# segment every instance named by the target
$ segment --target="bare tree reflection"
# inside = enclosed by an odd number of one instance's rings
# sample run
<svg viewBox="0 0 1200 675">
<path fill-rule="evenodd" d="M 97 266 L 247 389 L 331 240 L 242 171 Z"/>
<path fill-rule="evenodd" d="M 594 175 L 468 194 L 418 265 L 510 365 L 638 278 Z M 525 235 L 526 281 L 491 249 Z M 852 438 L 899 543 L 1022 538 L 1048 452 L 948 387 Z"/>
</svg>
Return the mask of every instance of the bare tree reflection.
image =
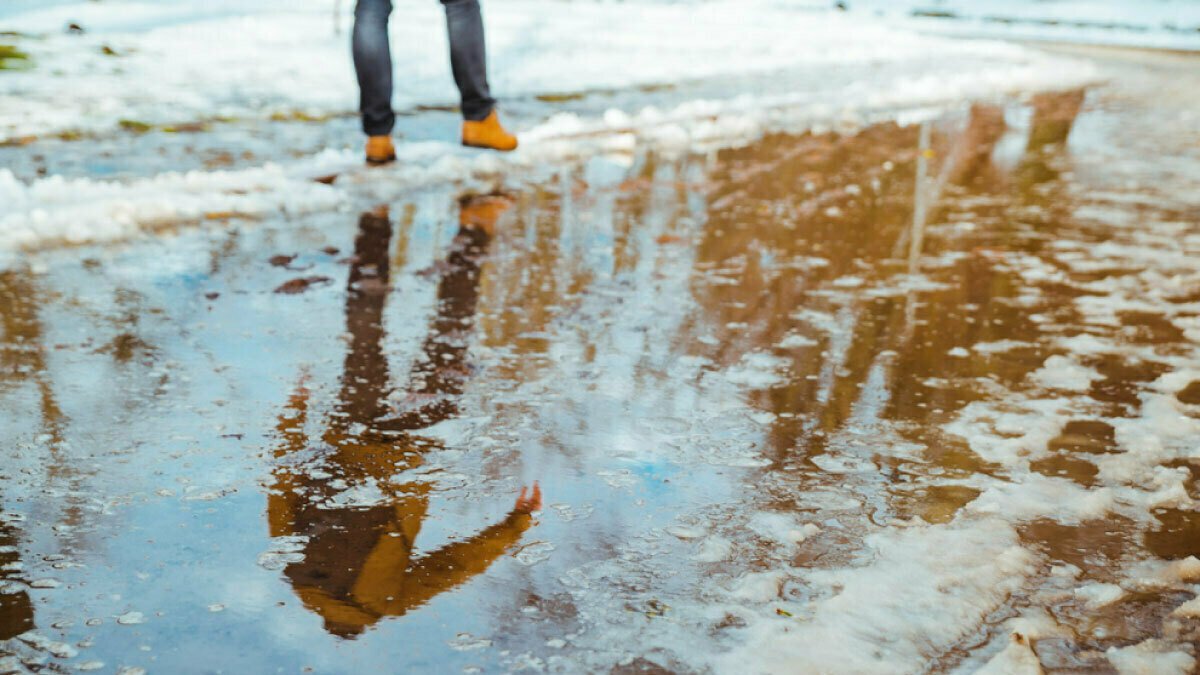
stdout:
<svg viewBox="0 0 1200 675">
<path fill-rule="evenodd" d="M 486 254 L 496 221 L 509 204 L 505 198 L 485 197 L 464 200 L 460 206 L 460 229 L 439 277 L 437 313 L 423 347 L 424 361 L 414 367 L 404 409 L 397 415 L 387 403 L 391 385 L 384 343 L 383 311 L 390 288 L 388 256 L 393 230 L 385 209 L 361 215 L 346 303 L 346 317 L 350 343 L 335 409 L 323 426 L 324 470 L 303 470 L 286 461 L 310 446 L 304 431 L 309 411 L 309 390 L 301 385 L 277 425 L 282 442 L 275 455 L 280 461 L 267 505 L 271 536 L 304 535 L 304 560 L 288 565 L 283 572 L 306 607 L 322 616 L 327 631 L 344 638 L 353 638 L 385 616 L 400 616 L 481 573 L 521 539 L 541 501 L 540 488 L 524 489 L 505 518 L 470 538 L 413 559 L 415 543 L 429 506 L 429 484 L 418 481 L 394 486 L 390 481 L 395 474 L 419 466 L 434 443 L 412 433 L 453 416 L 467 376 L 466 353 L 478 297 L 480 259 Z M 350 486 L 375 486 L 383 495 L 369 507 L 339 502 Z"/>
<path fill-rule="evenodd" d="M 1038 199 L 1031 193 L 1034 187 L 1056 180 L 1061 172 L 1055 168 L 1054 160 L 1067 141 L 1076 119 L 1080 113 L 1085 96 L 1084 89 L 1067 92 L 1044 93 L 1035 97 L 1032 104 L 1033 112 L 1030 131 L 1024 154 L 1016 172 L 1018 190 L 1032 202 L 1053 203 L 1053 199 Z"/>
</svg>

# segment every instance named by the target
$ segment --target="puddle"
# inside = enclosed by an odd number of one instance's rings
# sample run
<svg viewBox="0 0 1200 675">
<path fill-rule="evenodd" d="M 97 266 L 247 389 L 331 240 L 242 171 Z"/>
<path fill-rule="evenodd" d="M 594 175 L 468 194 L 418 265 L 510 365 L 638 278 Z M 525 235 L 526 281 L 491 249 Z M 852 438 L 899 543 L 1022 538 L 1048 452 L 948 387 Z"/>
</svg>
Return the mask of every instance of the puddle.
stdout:
<svg viewBox="0 0 1200 675">
<path fill-rule="evenodd" d="M 1191 654 L 1172 613 L 1192 596 L 1188 584 L 1163 566 L 1198 554 L 1192 465 L 1200 359 L 1188 284 L 1200 283 L 1193 177 L 1200 157 L 1169 144 L 1170 124 L 1141 129 L 1148 103 L 1118 82 L 1105 89 L 976 106 L 922 124 L 783 136 L 704 154 L 635 152 L 568 165 L 548 181 L 511 180 L 503 193 L 462 198 L 455 186 L 430 186 L 385 205 L 218 223 L 114 246 L 44 254 L 0 276 L 0 440 L 16 451 L 2 469 L 0 649 L 29 668 L 95 665 L 174 672 L 203 660 L 212 670 L 670 672 L 850 667 L 866 673 L 971 670 L 1008 646 L 1015 618 L 1042 628 L 1022 633 L 1047 669 L 1110 669 L 1108 649 L 1158 640 L 1153 649 Z M 537 481 L 549 508 L 533 519 L 513 504 Z M 1143 174 L 1170 152 L 1179 177 Z"/>
</svg>

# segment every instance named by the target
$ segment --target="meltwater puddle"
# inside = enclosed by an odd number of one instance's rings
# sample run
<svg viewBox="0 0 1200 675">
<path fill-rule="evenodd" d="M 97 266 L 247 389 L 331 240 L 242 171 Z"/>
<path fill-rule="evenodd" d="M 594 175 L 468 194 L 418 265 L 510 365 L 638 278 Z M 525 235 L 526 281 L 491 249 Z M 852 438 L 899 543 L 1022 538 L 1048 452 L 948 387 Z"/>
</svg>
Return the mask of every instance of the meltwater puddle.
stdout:
<svg viewBox="0 0 1200 675">
<path fill-rule="evenodd" d="M 735 150 L 668 154 L 634 147 L 626 160 L 590 159 L 540 182 L 470 199 L 438 184 L 348 212 L 319 209 L 44 255 L 0 274 L 2 440 L 16 451 L 4 467 L 0 626 L 6 669 L 80 668 L 174 673 L 204 662 L 211 670 L 660 672 L 931 671 L 1128 669 L 1186 673 L 1194 664 L 1197 530 L 1194 456 L 1200 423 L 1200 244 L 1194 186 L 1200 163 L 1190 139 L 1195 75 L 1168 63 L 1131 66 L 1112 84 L 1089 91 L 1040 95 L 1021 105 L 978 105 L 919 126 L 875 125 L 858 132 L 773 135 Z M 545 499 L 539 516 L 527 520 L 516 501 L 536 480 Z"/>
</svg>

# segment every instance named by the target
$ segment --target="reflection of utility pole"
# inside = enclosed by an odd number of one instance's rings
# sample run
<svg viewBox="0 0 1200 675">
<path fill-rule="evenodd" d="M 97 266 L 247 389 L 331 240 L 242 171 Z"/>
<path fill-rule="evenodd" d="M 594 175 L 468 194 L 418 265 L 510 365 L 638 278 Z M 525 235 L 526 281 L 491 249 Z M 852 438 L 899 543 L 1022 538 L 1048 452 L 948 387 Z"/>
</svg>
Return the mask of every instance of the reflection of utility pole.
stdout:
<svg viewBox="0 0 1200 675">
<path fill-rule="evenodd" d="M 523 489 L 513 509 L 501 520 L 470 537 L 418 555 L 416 541 L 428 513 L 431 485 L 420 480 L 399 484 L 396 477 L 423 464 L 424 455 L 439 444 L 416 433 L 456 415 L 470 370 L 466 362 L 478 303 L 482 264 L 497 222 L 511 203 L 503 196 L 466 198 L 460 203 L 459 229 L 439 278 L 437 311 L 422 349 L 425 358 L 414 365 L 409 379 L 407 407 L 396 414 L 389 402 L 390 382 L 383 311 L 391 290 L 389 252 L 394 231 L 386 207 L 361 215 L 347 290 L 345 316 L 350 337 L 335 414 L 329 415 L 322 438 L 326 458 L 319 473 L 285 461 L 311 444 L 306 432 L 310 391 L 302 384 L 277 426 L 282 444 L 276 450 L 275 484 L 268 496 L 267 515 L 271 536 L 303 537 L 303 559 L 288 563 L 283 573 L 306 608 L 321 616 L 328 633 L 351 640 L 387 616 L 403 616 L 486 571 L 493 562 L 514 548 L 532 523 L 531 512 L 540 508 L 541 494 L 536 482 L 531 496 Z M 348 486 L 377 488 L 380 497 L 367 504 L 354 504 Z"/>
<path fill-rule="evenodd" d="M 947 185 L 964 185 L 976 179 L 988 162 L 1005 129 L 1003 109 L 993 104 L 975 104 L 971 108 L 965 127 L 954 135 L 954 143 L 948 150 L 935 180 L 929 180 L 929 161 L 935 156 L 932 147 L 932 124 L 927 121 L 921 124 L 918 148 L 917 176 L 914 188 L 914 212 L 909 244 L 909 274 L 917 274 L 920 270 L 919 260 L 923 251 L 924 235 L 931 211 L 938 203 Z"/>
<path fill-rule="evenodd" d="M 912 228 L 912 234 L 910 240 L 908 274 L 915 274 L 919 272 L 919 260 L 923 244 L 925 226 L 928 213 L 928 200 L 930 196 L 927 188 L 929 160 L 932 156 L 931 143 L 931 124 L 928 120 L 921 124 L 918 146 L 917 171 L 914 187 L 914 206 Z"/>
</svg>

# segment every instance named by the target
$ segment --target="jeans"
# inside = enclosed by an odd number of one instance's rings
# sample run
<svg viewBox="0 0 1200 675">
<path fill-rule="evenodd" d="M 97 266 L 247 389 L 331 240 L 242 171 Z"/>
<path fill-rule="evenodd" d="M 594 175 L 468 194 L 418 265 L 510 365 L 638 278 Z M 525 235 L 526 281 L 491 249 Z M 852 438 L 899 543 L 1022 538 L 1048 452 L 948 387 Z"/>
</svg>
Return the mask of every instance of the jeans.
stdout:
<svg viewBox="0 0 1200 675">
<path fill-rule="evenodd" d="M 391 105 L 393 89 L 393 75 L 388 32 L 388 20 L 392 10 L 392 0 L 358 0 L 355 11 L 355 22 L 352 39 L 353 58 L 361 93 L 360 108 L 364 133 L 370 136 L 390 134 L 394 126 L 395 115 Z M 476 121 L 486 118 L 493 110 L 495 101 L 490 94 L 486 71 L 486 56 L 483 25 L 478 0 L 441 0 L 446 12 L 452 70 L 461 98 L 461 108 L 464 119 Z"/>
</svg>

